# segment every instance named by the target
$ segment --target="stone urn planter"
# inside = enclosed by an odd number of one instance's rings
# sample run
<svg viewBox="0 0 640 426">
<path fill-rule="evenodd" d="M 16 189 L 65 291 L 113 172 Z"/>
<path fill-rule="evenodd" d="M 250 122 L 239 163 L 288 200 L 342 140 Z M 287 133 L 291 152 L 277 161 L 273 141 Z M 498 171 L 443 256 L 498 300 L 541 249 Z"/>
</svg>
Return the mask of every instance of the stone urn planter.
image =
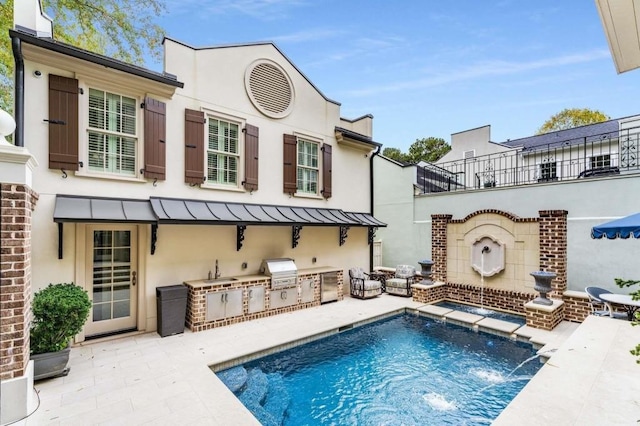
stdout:
<svg viewBox="0 0 640 426">
<path fill-rule="evenodd" d="M 68 347 L 60 351 L 43 353 L 39 354 L 31 355 L 30 359 L 34 361 L 34 380 L 39 380 L 47 378 L 62 376 L 66 376 L 69 370 L 67 366 L 70 354 L 70 348 Z"/>
<path fill-rule="evenodd" d="M 423 279 L 420 283 L 420 284 L 429 285 L 433 283 L 432 278 L 432 273 L 431 269 L 434 263 L 434 262 L 428 259 L 426 259 L 418 262 L 421 266 L 421 274 L 423 278 Z"/>
<path fill-rule="evenodd" d="M 534 277 L 535 282 L 534 289 L 540 293 L 540 296 L 533 300 L 533 303 L 549 306 L 553 304 L 551 299 L 547 298 L 547 294 L 552 291 L 551 282 L 557 275 L 553 272 L 541 271 L 534 271 L 529 274 Z"/>
</svg>

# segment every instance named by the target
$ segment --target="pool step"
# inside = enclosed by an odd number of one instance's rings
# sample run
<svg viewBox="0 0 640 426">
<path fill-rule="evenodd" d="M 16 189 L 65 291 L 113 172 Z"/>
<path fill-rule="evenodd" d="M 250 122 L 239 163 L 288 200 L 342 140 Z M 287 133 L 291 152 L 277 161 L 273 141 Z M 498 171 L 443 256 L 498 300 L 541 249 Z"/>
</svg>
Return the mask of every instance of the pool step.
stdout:
<svg viewBox="0 0 640 426">
<path fill-rule="evenodd" d="M 272 414 L 275 419 L 279 420 L 279 425 L 284 423 L 285 414 L 290 404 L 291 399 L 284 381 L 283 376 L 279 373 L 270 373 L 268 377 L 269 386 L 266 401 L 264 405 L 265 410 Z"/>
<path fill-rule="evenodd" d="M 234 394 L 241 390 L 245 385 L 247 381 L 248 375 L 246 369 L 242 366 L 239 366 L 224 370 L 217 373 L 218 378 L 231 390 Z"/>
</svg>

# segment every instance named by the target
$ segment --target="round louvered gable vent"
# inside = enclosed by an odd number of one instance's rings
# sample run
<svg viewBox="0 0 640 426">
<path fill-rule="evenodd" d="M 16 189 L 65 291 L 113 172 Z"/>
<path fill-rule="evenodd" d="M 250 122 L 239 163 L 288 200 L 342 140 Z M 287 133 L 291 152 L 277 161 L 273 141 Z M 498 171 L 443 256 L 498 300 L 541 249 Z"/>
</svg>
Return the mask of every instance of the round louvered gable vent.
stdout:
<svg viewBox="0 0 640 426">
<path fill-rule="evenodd" d="M 264 114 L 273 118 L 281 118 L 286 116 L 290 113 L 293 103 L 294 96 L 293 87 L 289 78 L 281 68 L 274 63 L 262 60 L 251 65 L 247 70 L 245 77 L 245 84 L 248 95 L 255 107 Z"/>
</svg>

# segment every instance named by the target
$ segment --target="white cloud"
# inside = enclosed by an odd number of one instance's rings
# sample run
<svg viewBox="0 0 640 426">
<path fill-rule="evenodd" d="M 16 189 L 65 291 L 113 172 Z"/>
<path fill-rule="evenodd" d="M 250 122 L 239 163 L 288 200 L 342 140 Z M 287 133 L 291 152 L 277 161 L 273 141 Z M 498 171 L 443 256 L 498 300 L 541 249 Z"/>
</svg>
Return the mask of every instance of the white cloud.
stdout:
<svg viewBox="0 0 640 426">
<path fill-rule="evenodd" d="M 449 70 L 444 73 L 423 78 L 418 78 L 410 80 L 405 80 L 395 83 L 353 90 L 347 93 L 352 96 L 366 96 L 388 92 L 402 91 L 447 84 L 451 83 L 476 79 L 489 76 L 506 75 L 516 74 L 534 70 L 538 70 L 563 66 L 590 62 L 602 59 L 610 59 L 609 50 L 599 49 L 584 53 L 550 58 L 526 62 L 492 61 L 482 62 L 457 70 Z"/>
</svg>

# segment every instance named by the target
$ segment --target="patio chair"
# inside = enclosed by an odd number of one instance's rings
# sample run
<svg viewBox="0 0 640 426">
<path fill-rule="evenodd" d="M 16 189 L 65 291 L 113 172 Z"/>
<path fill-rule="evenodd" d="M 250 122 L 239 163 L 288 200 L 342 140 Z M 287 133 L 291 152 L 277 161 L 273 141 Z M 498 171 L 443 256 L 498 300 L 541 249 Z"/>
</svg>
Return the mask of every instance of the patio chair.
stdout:
<svg viewBox="0 0 640 426">
<path fill-rule="evenodd" d="M 350 293 L 353 298 L 366 299 L 376 297 L 382 293 L 382 284 L 380 281 L 369 279 L 369 274 L 365 273 L 361 267 L 354 267 L 349 270 L 350 284 Z"/>
<path fill-rule="evenodd" d="M 627 318 L 627 314 L 620 312 L 616 312 L 614 310 L 612 316 L 611 314 L 612 310 L 610 304 L 601 299 L 600 295 L 604 293 L 611 293 L 611 291 L 598 287 L 592 286 L 588 286 L 584 288 L 589 298 L 589 303 L 591 310 L 591 314 L 598 316 L 610 316 L 616 318 Z"/>
<path fill-rule="evenodd" d="M 394 277 L 386 279 L 386 292 L 390 294 L 408 297 L 412 296 L 412 286 L 415 282 L 416 268 L 411 265 L 397 265 Z"/>
</svg>

